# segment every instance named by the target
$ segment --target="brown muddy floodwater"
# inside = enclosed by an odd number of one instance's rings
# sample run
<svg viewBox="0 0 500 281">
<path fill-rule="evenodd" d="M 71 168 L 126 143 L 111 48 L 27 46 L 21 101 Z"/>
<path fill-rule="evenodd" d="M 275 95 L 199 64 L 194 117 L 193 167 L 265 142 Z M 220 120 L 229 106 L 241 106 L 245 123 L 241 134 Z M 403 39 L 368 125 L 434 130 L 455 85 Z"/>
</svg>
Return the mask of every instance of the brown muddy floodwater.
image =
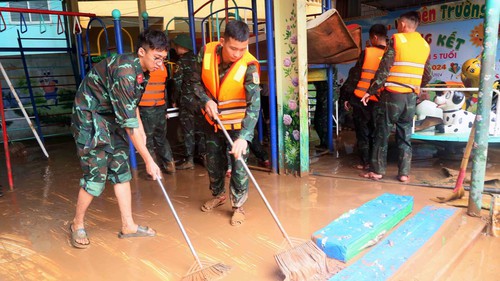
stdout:
<svg viewBox="0 0 500 281">
<path fill-rule="evenodd" d="M 83 250 L 73 249 L 69 242 L 69 224 L 73 217 L 81 173 L 72 138 L 47 139 L 47 148 L 51 160 L 46 160 L 35 143 L 27 144 L 27 157 L 13 157 L 15 191 L 9 191 L 6 176 L 1 178 L 4 194 L 0 199 L 0 280 L 179 280 L 188 271 L 194 260 L 157 183 L 145 180 L 142 175 L 143 167 L 139 166 L 139 175 L 132 180 L 133 211 L 136 222 L 152 227 L 158 231 L 157 237 L 119 239 L 120 221 L 118 206 L 111 186 L 107 187 L 102 196 L 94 200 L 88 211 L 86 226 L 91 242 L 90 248 Z M 337 154 L 312 157 L 311 176 L 301 178 L 258 171 L 253 172 L 270 203 L 290 236 L 309 240 L 311 234 L 346 212 L 386 192 L 414 196 L 414 212 L 432 203 L 429 198 L 449 195 L 449 190 L 422 186 L 442 179 L 438 171 L 444 164 L 458 169 L 460 161 L 443 161 L 433 156 L 434 148 L 424 147 L 416 155 L 412 172 L 412 184 L 401 184 L 394 180 L 395 168 L 392 162 L 386 178 L 380 182 L 361 179 L 351 167 L 355 162 L 352 145 L 347 142 L 339 146 Z M 228 264 L 233 268 L 223 280 L 284 280 L 274 259 L 275 254 L 281 251 L 282 235 L 255 189 L 250 185 L 250 195 L 245 207 L 247 218 L 241 227 L 230 226 L 231 206 L 227 204 L 209 213 L 200 212 L 201 203 L 210 198 L 207 173 L 202 166 L 197 165 L 194 170 L 179 171 L 174 175 L 165 176 L 165 186 L 201 260 Z M 482 236 L 463 259 L 449 280 L 500 280 L 500 243 L 498 238 Z M 498 163 L 491 163 L 488 167 L 490 176 L 495 177 Z M 2 175 L 6 174 L 5 166 L 1 166 Z"/>
</svg>

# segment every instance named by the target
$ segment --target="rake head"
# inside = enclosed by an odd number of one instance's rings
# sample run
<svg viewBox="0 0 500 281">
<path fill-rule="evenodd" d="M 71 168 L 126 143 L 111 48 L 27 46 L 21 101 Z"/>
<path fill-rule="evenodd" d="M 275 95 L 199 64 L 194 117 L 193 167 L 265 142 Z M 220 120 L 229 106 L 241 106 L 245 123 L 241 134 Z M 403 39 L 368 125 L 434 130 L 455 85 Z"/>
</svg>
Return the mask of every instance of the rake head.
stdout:
<svg viewBox="0 0 500 281">
<path fill-rule="evenodd" d="M 282 272 L 285 276 L 285 281 L 299 281 L 322 280 L 328 279 L 332 273 L 329 267 L 325 253 L 311 240 L 296 245 L 289 249 L 275 255 L 275 258 Z"/>
<path fill-rule="evenodd" d="M 186 275 L 180 280 L 185 281 L 202 281 L 217 280 L 223 277 L 231 268 L 230 266 L 220 263 L 200 267 L 199 263 L 195 263 L 191 267 Z"/>
</svg>

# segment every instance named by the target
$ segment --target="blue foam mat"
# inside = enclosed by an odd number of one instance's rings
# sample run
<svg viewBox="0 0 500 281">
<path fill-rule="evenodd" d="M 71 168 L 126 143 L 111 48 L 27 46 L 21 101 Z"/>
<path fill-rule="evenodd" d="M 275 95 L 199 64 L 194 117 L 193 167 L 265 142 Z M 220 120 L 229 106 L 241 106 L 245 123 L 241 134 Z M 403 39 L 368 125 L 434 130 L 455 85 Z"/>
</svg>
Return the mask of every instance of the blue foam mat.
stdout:
<svg viewBox="0 0 500 281">
<path fill-rule="evenodd" d="M 439 208 L 432 206 L 426 206 L 418 213 L 394 231 L 387 237 L 375 246 L 364 256 L 351 265 L 332 277 L 330 281 L 346 280 L 361 281 L 379 281 L 388 279 L 420 248 L 435 234 L 446 220 L 450 218 L 457 210 L 456 208 Z"/>
</svg>

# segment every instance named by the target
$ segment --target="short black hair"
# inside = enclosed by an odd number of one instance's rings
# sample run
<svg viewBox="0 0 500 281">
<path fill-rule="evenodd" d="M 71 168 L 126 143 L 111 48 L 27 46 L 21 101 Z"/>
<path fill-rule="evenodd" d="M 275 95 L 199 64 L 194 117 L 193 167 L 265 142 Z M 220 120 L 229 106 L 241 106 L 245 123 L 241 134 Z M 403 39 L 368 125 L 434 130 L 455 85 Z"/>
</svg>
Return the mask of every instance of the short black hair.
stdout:
<svg viewBox="0 0 500 281">
<path fill-rule="evenodd" d="M 400 15 L 399 19 L 404 19 L 414 23 L 416 28 L 419 25 L 420 21 L 419 13 L 416 11 L 410 11 Z"/>
<path fill-rule="evenodd" d="M 147 47 L 152 50 L 164 51 L 169 49 L 169 41 L 167 37 L 164 32 L 157 30 L 151 29 L 147 29 L 140 33 L 138 40 L 137 50 L 141 47 L 145 48 Z"/>
<path fill-rule="evenodd" d="M 240 42 L 248 41 L 250 32 L 247 24 L 242 21 L 238 20 L 234 20 L 228 22 L 225 28 L 224 35 L 224 39 L 227 40 L 230 38 L 234 39 Z"/>
<path fill-rule="evenodd" d="M 375 24 L 371 26 L 369 32 L 369 36 L 371 37 L 375 35 L 379 37 L 387 37 L 387 29 L 385 25 L 381 24 Z"/>
</svg>

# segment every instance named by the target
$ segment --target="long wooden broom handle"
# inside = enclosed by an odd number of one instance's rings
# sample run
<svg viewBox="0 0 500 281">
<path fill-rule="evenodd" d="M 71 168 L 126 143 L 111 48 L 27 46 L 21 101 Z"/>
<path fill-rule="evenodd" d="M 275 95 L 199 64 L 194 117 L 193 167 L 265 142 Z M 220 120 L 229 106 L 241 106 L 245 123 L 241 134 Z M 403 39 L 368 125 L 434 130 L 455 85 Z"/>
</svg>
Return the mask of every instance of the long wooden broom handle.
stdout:
<svg viewBox="0 0 500 281">
<path fill-rule="evenodd" d="M 463 188 L 463 182 L 465 178 L 466 172 L 467 167 L 474 141 L 475 135 L 476 120 L 473 124 L 471 130 L 467 144 L 464 153 L 461 163 L 460 168 L 459 174 L 457 178 L 456 184 L 454 189 L 453 192 L 457 192 L 459 189 Z"/>
</svg>

